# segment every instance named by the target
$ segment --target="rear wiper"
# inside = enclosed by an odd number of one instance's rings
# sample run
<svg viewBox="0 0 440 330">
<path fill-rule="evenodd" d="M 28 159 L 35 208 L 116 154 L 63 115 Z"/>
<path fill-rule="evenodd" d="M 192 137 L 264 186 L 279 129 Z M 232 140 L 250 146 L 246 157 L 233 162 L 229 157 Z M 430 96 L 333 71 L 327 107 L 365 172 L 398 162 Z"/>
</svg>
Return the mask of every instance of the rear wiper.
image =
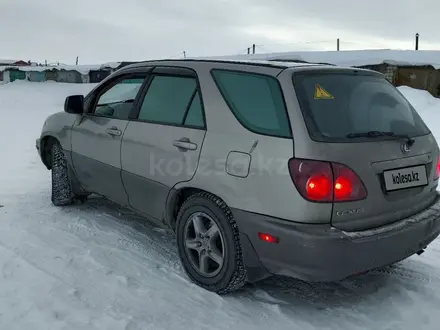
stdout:
<svg viewBox="0 0 440 330">
<path fill-rule="evenodd" d="M 368 138 L 385 137 L 392 137 L 398 139 L 405 139 L 408 146 L 411 147 L 415 142 L 416 141 L 408 136 L 410 135 L 402 134 L 397 134 L 391 131 L 366 131 L 368 132 L 350 133 L 345 136 L 348 138 L 360 138 L 364 137 Z"/>
</svg>

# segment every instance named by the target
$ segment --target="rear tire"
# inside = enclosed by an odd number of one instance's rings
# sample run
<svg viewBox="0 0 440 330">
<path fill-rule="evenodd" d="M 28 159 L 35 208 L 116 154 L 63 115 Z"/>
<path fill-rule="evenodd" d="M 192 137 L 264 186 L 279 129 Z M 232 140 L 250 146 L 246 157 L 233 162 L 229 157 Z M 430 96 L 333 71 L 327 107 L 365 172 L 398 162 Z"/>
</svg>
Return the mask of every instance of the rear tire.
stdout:
<svg viewBox="0 0 440 330">
<path fill-rule="evenodd" d="M 246 282 L 246 271 L 243 258 L 238 227 L 230 210 L 222 200 L 211 194 L 202 192 L 189 197 L 184 203 L 178 213 L 176 232 L 179 256 L 186 273 L 194 283 L 207 290 L 221 294 L 226 294 L 240 289 Z"/>
<path fill-rule="evenodd" d="M 71 205 L 73 202 L 73 195 L 68 172 L 67 162 L 64 153 L 60 144 L 58 143 L 53 143 L 51 151 L 51 163 L 52 185 L 52 190 L 51 199 L 52 203 L 56 206 L 62 206 Z"/>
</svg>

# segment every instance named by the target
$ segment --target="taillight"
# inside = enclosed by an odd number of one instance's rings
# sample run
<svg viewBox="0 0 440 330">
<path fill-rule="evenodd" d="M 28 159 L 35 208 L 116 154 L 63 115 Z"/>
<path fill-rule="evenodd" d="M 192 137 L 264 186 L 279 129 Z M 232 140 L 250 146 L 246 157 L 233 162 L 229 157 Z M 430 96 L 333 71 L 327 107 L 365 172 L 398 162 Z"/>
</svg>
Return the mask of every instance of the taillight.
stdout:
<svg viewBox="0 0 440 330">
<path fill-rule="evenodd" d="M 308 197 L 315 200 L 320 200 L 327 199 L 331 198 L 332 194 L 332 184 L 331 180 L 328 176 L 324 175 L 316 175 L 309 178 L 306 185 L 306 192 Z"/>
<path fill-rule="evenodd" d="M 300 194 L 307 200 L 318 202 L 343 202 L 361 200 L 367 196 L 366 188 L 356 173 L 346 166 L 338 163 L 325 162 L 321 161 L 300 159 L 292 159 L 288 161 L 290 174 L 295 185 Z"/>
<path fill-rule="evenodd" d="M 367 196 L 366 190 L 364 185 L 356 173 L 352 170 L 346 166 L 338 163 L 332 163 L 333 174 L 335 182 L 334 187 L 334 201 L 338 202 L 341 201 L 353 201 L 362 199 Z"/>
<path fill-rule="evenodd" d="M 434 180 L 438 179 L 440 176 L 440 155 L 437 162 L 436 171 L 434 176 Z"/>
<path fill-rule="evenodd" d="M 330 163 L 310 160 L 294 159 L 289 159 L 289 168 L 290 174 L 295 185 L 300 194 L 308 200 L 324 202 L 332 202 L 333 198 L 333 177 Z"/>
</svg>

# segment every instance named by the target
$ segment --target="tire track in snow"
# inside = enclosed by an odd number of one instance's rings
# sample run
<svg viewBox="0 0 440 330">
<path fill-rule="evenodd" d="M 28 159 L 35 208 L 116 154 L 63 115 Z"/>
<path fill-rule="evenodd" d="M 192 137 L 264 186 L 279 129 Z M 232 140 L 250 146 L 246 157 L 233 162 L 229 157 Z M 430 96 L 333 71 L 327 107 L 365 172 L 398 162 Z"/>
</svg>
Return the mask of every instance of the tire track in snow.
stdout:
<svg viewBox="0 0 440 330">
<path fill-rule="evenodd" d="M 84 204 L 61 209 L 50 206 L 50 199 L 29 195 L 19 201 L 17 206 L 22 210 L 21 214 L 31 219 L 36 216 L 40 221 L 33 224 L 26 221 L 28 234 L 36 230 L 38 226 L 60 230 L 75 236 L 96 252 L 96 247 L 109 253 L 106 257 L 102 251 L 97 256 L 89 255 L 92 260 L 99 260 L 96 267 L 101 266 L 104 257 L 114 260 L 136 255 L 138 257 L 120 262 L 147 271 L 149 276 L 161 277 L 162 281 L 184 280 L 186 285 L 190 284 L 182 270 L 177 255 L 173 236 L 149 225 L 145 220 L 129 211 L 116 207 L 109 201 L 94 199 Z M 410 281 L 417 286 L 439 281 L 438 276 L 431 276 L 423 263 L 406 261 L 393 267 L 375 271 L 367 275 L 349 279 L 338 283 L 309 283 L 288 278 L 276 277 L 248 287 L 243 292 L 233 296 L 238 302 L 245 298 L 252 299 L 252 305 L 260 305 L 256 310 L 265 312 L 254 316 L 263 322 L 269 320 L 276 315 L 284 319 L 295 318 L 299 304 L 301 312 L 310 308 L 330 317 L 336 309 L 344 318 L 358 320 L 348 313 L 348 304 L 361 304 L 370 295 L 374 295 L 385 287 L 386 281 L 391 281 L 395 278 Z M 79 286 L 72 276 L 82 277 L 81 272 L 68 275 L 68 283 L 72 288 L 69 295 L 89 308 L 104 308 L 92 295 L 111 302 L 110 310 L 117 314 L 131 315 L 134 308 L 127 303 L 147 289 L 145 281 L 135 276 L 127 276 L 108 267 L 102 270 L 115 279 L 112 283 L 125 286 L 126 290 L 118 300 L 111 300 L 114 298 L 104 288 L 93 284 Z M 77 266 L 84 266 L 84 255 Z M 129 327 L 136 325 L 138 321 L 145 324 L 140 318 Z M 320 327 L 321 322 L 316 321 Z"/>
<path fill-rule="evenodd" d="M 94 256 L 89 256 L 94 260 L 99 260 L 97 266 L 102 266 L 101 261 L 106 258 L 112 262 L 133 266 L 135 264 L 150 276 L 159 277 L 162 283 L 172 283 L 181 282 L 182 287 L 189 287 L 199 293 L 193 297 L 200 305 L 198 295 L 206 296 L 211 294 L 195 286 L 188 280 L 181 267 L 174 243 L 174 236 L 159 229 L 145 225 L 145 220 L 127 210 L 128 215 L 109 202 L 102 199 L 89 201 L 84 204 L 61 209 L 51 206 L 49 198 L 41 199 L 37 203 L 35 196 L 29 195 L 25 198 L 20 200 L 17 206 L 23 210 L 22 214 L 31 219 L 36 216 L 40 220 L 34 224 L 26 220 L 28 234 L 36 236 L 42 243 L 47 243 L 41 254 L 52 247 L 40 235 L 45 231 L 43 227 L 62 231 L 80 239 L 91 250 L 95 251 L 99 248 L 106 251 Z M 131 297 L 136 296 L 149 288 L 145 286 L 145 281 L 139 280 L 138 276 L 127 276 L 115 270 L 120 267 L 108 267 L 99 271 L 109 276 L 116 278 L 120 284 L 126 286 L 125 298 L 121 298 L 122 302 L 113 302 L 111 309 L 121 313 L 130 314 L 130 308 L 125 306 L 125 302 Z M 72 288 L 69 294 L 74 298 L 95 309 L 97 303 L 95 299 L 90 300 L 90 294 L 100 297 L 104 300 L 111 298 L 105 290 L 96 291 L 92 280 L 89 285 L 79 286 L 72 274 L 67 275 L 72 281 L 68 282 Z M 268 321 L 274 313 L 279 315 L 276 304 L 262 304 L 253 318 L 260 317 Z M 76 268 L 76 277 L 88 278 L 87 271 L 82 275 L 80 269 Z M 78 256 L 79 260 L 77 267 L 84 266 L 84 256 Z M 128 254 L 130 258 L 123 262 L 120 258 L 127 258 Z M 241 300 L 240 293 L 236 299 Z M 132 258 L 135 254 L 139 258 Z"/>
<path fill-rule="evenodd" d="M 30 248 L 24 244 L 15 248 L 2 245 L 7 249 L 14 252 L 16 256 L 38 270 L 60 282 L 60 287 L 57 291 L 68 289 L 68 296 L 90 310 L 108 310 L 118 315 L 126 313 L 130 314 L 132 307 L 127 307 L 128 302 L 134 300 L 138 306 L 142 305 L 134 291 L 138 291 L 140 282 L 134 277 L 121 275 L 116 271 L 105 270 L 101 263 L 96 263 L 96 267 L 88 268 L 91 266 L 90 262 L 86 263 L 83 255 L 73 257 L 65 261 L 65 267 L 55 267 L 51 259 L 55 259 L 56 249 L 60 242 L 48 242 L 41 235 L 44 231 L 45 226 L 71 234 L 80 239 L 84 239 L 81 235 L 85 233 L 87 237 L 92 239 L 106 234 L 102 232 L 95 232 L 96 228 L 87 228 L 87 222 L 77 227 L 73 225 L 75 221 L 66 226 L 62 225 L 64 220 L 71 221 L 69 217 L 61 217 L 57 211 L 52 213 L 55 218 L 49 217 L 39 222 L 30 222 L 36 215 L 43 216 L 48 212 L 37 212 L 32 218 L 30 214 L 21 212 L 21 223 L 14 223 L 18 232 L 24 223 L 28 226 L 21 230 L 26 232 L 26 236 L 36 248 Z M 149 265 L 130 258 L 128 262 L 132 265 L 135 263 L 146 270 Z M 91 276 L 101 273 L 100 277 L 106 275 L 104 283 L 96 283 L 97 279 Z M 114 287 L 124 286 L 126 290 L 118 290 L 118 298 L 114 296 Z M 87 245 L 95 246 L 103 245 L 93 241 L 86 242 Z M 93 261 L 104 259 L 99 254 Z M 26 209 L 26 204 L 21 204 L 20 210 Z M 157 274 L 157 269 L 152 269 L 150 273 Z M 116 245 L 111 250 L 118 250 Z M 113 257 L 118 260 L 118 254 Z M 38 259 L 43 255 L 45 259 Z M 109 249 L 106 245 L 103 249 Z M 30 211 L 35 209 L 29 207 Z M 53 232 L 48 236 L 53 236 Z M 167 274 L 163 272 L 162 276 Z"/>
<path fill-rule="evenodd" d="M 45 207 L 37 211 L 38 214 L 48 216 L 42 222 L 44 225 L 49 226 L 57 230 L 62 230 L 75 235 L 83 240 L 96 245 L 100 243 L 110 248 L 123 249 L 139 255 L 152 261 L 160 260 L 160 264 L 156 263 L 156 267 L 159 268 L 167 266 L 176 271 L 182 271 L 174 242 L 176 237 L 171 233 L 165 232 L 158 227 L 154 227 L 143 218 L 128 210 L 122 209 L 111 202 L 104 199 L 98 198 L 81 205 L 76 205 L 48 212 Z M 109 240 L 104 241 L 101 234 L 103 234 Z M 30 204 L 34 205 L 33 200 Z"/>
<path fill-rule="evenodd" d="M 76 205 L 65 208 L 57 208 L 52 206 L 48 197 L 41 203 L 37 203 L 31 194 L 13 206 L 29 211 L 22 212 L 22 216 L 26 215 L 30 218 L 39 218 L 38 223 L 26 222 L 29 226 L 27 230 L 31 235 L 37 231 L 41 231 L 43 226 L 68 233 L 75 236 L 88 244 L 114 250 L 123 250 L 136 254 L 140 257 L 156 264 L 156 269 L 168 266 L 175 271 L 182 270 L 174 244 L 174 236 L 157 228 L 144 225 L 145 220 L 139 216 L 135 216 L 127 222 L 127 216 L 118 212 L 113 203 L 102 199 L 96 201 L 92 200 L 90 204 Z"/>
<path fill-rule="evenodd" d="M 440 283 L 440 277 L 433 274 L 424 273 L 424 272 L 408 268 L 406 266 L 398 265 L 394 265 L 374 271 L 373 274 L 379 274 L 391 276 L 407 280 L 415 280 L 418 282 L 429 283 L 434 281 Z"/>
<path fill-rule="evenodd" d="M 44 227 L 62 231 L 79 239 L 84 242 L 84 247 L 94 252 L 85 261 L 82 255 L 75 270 L 68 277 L 83 278 L 81 286 L 76 282 L 69 294 L 75 299 L 95 308 L 101 304 L 96 297 L 100 297 L 105 301 L 112 301 L 110 310 L 132 316 L 134 306 L 129 304 L 135 301 L 138 306 L 142 306 L 142 302 L 138 300 L 139 295 L 155 296 L 158 288 L 152 288 L 149 283 L 160 283 L 159 287 L 170 287 L 191 288 L 191 292 L 195 293 L 195 298 L 189 298 L 189 303 L 199 295 L 211 295 L 192 284 L 184 273 L 177 255 L 173 236 L 160 229 L 146 225 L 144 220 L 128 211 L 118 209 L 114 204 L 103 199 L 92 200 L 88 203 L 60 209 L 52 206 L 48 197 L 43 200 L 29 196 L 20 200 L 19 208 L 26 211 L 22 213 L 30 218 L 37 216 L 40 221 L 35 226 L 26 221 L 28 233 L 44 240 L 40 235 Z M 117 286 L 122 286 L 126 288 L 120 298 L 115 301 L 110 293 L 114 289 L 108 286 L 109 292 L 103 290 L 99 291 L 93 290 L 94 286 L 101 288 L 103 284 L 96 284 L 86 271 L 82 276 L 82 270 L 78 267 L 88 267 L 91 261 L 95 262 L 101 269 L 105 264 L 104 269 L 98 271 L 106 276 L 104 283 L 111 281 Z M 65 242 L 54 242 L 61 247 L 65 248 Z M 50 248 L 50 244 L 41 251 L 40 255 Z M 145 276 L 149 277 L 149 281 L 145 282 Z M 90 282 L 83 283 L 88 277 Z M 47 236 L 53 237 L 54 232 Z M 129 269 L 122 271 L 128 265 Z"/>
</svg>

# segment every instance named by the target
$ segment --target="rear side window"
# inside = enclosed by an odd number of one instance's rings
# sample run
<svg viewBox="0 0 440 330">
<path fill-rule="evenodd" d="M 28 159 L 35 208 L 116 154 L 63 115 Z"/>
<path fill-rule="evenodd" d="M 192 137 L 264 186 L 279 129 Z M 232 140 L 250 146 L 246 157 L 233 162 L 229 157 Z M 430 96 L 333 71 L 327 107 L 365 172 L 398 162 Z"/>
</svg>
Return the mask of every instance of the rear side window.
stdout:
<svg viewBox="0 0 440 330">
<path fill-rule="evenodd" d="M 193 100 L 196 93 L 197 95 L 197 84 L 196 79 L 191 77 L 171 76 L 155 76 L 152 81 L 143 101 L 138 118 L 138 119 L 148 121 L 167 124 L 184 125 L 187 113 L 190 112 L 190 116 L 201 116 L 201 106 L 197 109 L 197 105 L 193 106 Z M 200 114 L 196 114 L 197 111 L 200 111 Z M 197 119 L 191 119 L 194 121 Z M 203 120 L 201 125 L 203 126 Z"/>
<path fill-rule="evenodd" d="M 283 97 L 278 80 L 272 77 L 265 75 L 242 72 L 219 70 L 212 70 L 212 75 L 217 86 L 231 110 L 240 123 L 246 128 L 256 133 L 273 136 L 291 138 L 291 132 Z"/>
<path fill-rule="evenodd" d="M 184 124 L 187 126 L 192 126 L 202 128 L 204 127 L 204 122 L 202 105 L 200 95 L 198 91 L 197 91 L 188 110 L 188 111 Z"/>
<path fill-rule="evenodd" d="M 399 91 L 384 78 L 376 75 L 362 74 L 352 72 L 336 73 L 322 72 L 318 73 L 308 73 L 294 74 L 293 79 L 294 86 L 309 133 L 313 140 L 324 142 L 355 142 L 359 139 L 349 138 L 347 135 L 372 131 L 392 132 L 396 134 L 404 134 L 413 137 L 428 134 L 429 130 L 415 110 Z"/>
</svg>

